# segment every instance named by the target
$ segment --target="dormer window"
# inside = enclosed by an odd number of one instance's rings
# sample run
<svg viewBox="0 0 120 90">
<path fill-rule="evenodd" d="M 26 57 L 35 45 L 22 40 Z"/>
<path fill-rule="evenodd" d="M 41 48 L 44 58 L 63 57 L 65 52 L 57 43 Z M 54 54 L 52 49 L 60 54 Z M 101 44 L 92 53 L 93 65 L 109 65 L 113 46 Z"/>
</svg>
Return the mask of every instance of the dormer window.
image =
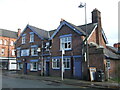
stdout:
<svg viewBox="0 0 120 90">
<path fill-rule="evenodd" d="M 34 33 L 32 32 L 30 32 L 30 42 L 34 42 Z"/>
<path fill-rule="evenodd" d="M 22 44 L 25 44 L 26 38 L 26 34 L 23 34 L 22 37 Z"/>
</svg>

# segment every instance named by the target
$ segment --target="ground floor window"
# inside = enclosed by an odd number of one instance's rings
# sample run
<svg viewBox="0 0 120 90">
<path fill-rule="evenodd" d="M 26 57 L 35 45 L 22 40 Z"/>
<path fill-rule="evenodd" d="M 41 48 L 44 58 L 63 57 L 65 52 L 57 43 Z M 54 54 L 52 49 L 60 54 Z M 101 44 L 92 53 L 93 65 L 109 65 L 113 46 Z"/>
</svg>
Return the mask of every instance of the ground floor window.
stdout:
<svg viewBox="0 0 120 90">
<path fill-rule="evenodd" d="M 70 58 L 64 58 L 63 62 L 64 66 L 64 69 L 70 69 Z"/>
<path fill-rule="evenodd" d="M 55 69 L 60 69 L 60 59 L 52 59 L 52 68 Z"/>
<path fill-rule="evenodd" d="M 37 62 L 34 62 L 30 63 L 30 70 L 33 71 L 37 71 Z"/>
<path fill-rule="evenodd" d="M 18 63 L 17 67 L 19 71 L 20 70 L 23 68 L 23 64 L 22 63 Z"/>
</svg>

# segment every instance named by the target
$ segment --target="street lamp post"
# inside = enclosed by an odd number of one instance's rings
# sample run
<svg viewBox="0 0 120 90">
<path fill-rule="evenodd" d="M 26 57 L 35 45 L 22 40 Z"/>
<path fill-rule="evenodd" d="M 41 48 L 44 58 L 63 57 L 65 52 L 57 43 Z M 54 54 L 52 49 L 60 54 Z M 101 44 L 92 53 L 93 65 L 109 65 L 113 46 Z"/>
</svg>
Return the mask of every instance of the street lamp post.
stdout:
<svg viewBox="0 0 120 90">
<path fill-rule="evenodd" d="M 85 41 L 86 39 L 85 43 L 86 41 L 86 52 L 85 56 L 86 60 L 84 61 L 87 61 L 87 66 L 89 69 L 89 57 L 88 44 L 87 38 L 88 38 L 87 25 L 87 18 L 86 7 L 86 3 L 82 4 L 84 3 L 79 3 L 81 4 L 77 7 L 82 8 L 84 7 L 85 9 L 85 26 L 86 36 Z"/>
</svg>

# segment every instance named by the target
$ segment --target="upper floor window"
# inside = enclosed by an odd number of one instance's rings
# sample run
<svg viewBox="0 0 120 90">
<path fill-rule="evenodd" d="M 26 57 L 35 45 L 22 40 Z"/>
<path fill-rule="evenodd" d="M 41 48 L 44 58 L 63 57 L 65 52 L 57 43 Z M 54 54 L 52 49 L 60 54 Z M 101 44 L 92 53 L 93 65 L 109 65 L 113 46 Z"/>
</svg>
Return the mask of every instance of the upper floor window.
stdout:
<svg viewBox="0 0 120 90">
<path fill-rule="evenodd" d="M 7 40 L 4 40 L 4 45 L 7 45 Z"/>
<path fill-rule="evenodd" d="M 60 37 L 60 50 L 63 50 L 61 49 L 66 50 L 70 50 L 72 47 L 72 40 L 71 36 L 67 36 L 63 37 Z M 70 33 L 70 35 L 71 35 L 71 34 Z"/>
<path fill-rule="evenodd" d="M 0 43 L 1 44 L 3 44 L 3 40 L 1 38 Z"/>
<path fill-rule="evenodd" d="M 23 34 L 22 39 L 22 44 L 25 44 L 26 40 L 26 34 Z"/>
<path fill-rule="evenodd" d="M 13 46 L 14 45 L 14 41 L 11 41 L 10 45 Z"/>
<path fill-rule="evenodd" d="M 60 59 L 52 59 L 52 68 L 55 69 L 60 69 Z"/>
<path fill-rule="evenodd" d="M 17 52 L 17 57 L 20 57 L 20 49 L 18 49 Z"/>
<path fill-rule="evenodd" d="M 27 49 L 23 49 L 25 50 L 21 50 L 21 56 L 29 56 L 29 51 L 31 50 Z"/>
<path fill-rule="evenodd" d="M 13 49 L 12 51 L 12 56 L 14 56 L 15 55 L 15 51 Z"/>
<path fill-rule="evenodd" d="M 30 42 L 34 42 L 34 33 L 32 32 L 30 32 Z"/>
<path fill-rule="evenodd" d="M 37 51 L 38 47 L 35 45 L 33 46 L 31 46 L 31 56 L 38 56 L 38 52 Z"/>
</svg>

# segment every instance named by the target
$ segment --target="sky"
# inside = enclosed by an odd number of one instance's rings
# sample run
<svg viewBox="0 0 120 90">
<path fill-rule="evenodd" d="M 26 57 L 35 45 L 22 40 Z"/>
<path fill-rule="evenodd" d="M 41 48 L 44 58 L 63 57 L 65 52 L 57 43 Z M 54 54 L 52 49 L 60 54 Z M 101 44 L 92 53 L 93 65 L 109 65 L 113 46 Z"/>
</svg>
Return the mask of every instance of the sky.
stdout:
<svg viewBox="0 0 120 90">
<path fill-rule="evenodd" d="M 61 18 L 75 25 L 81 25 L 85 24 L 85 9 L 83 8 L 78 8 L 78 7 L 80 4 L 80 2 L 86 3 L 87 13 L 87 23 L 91 23 L 91 13 L 93 10 L 93 9 L 97 8 L 101 13 L 102 26 L 108 41 L 108 45 L 114 46 L 113 45 L 113 44 L 118 42 L 118 4 L 119 0 L 78 0 L 0 0 L 0 27 L 1 29 L 5 29 L 13 31 L 17 31 L 19 27 L 23 31 L 27 24 L 46 30 L 52 30 L 57 28 L 60 24 L 60 22 Z"/>
</svg>

